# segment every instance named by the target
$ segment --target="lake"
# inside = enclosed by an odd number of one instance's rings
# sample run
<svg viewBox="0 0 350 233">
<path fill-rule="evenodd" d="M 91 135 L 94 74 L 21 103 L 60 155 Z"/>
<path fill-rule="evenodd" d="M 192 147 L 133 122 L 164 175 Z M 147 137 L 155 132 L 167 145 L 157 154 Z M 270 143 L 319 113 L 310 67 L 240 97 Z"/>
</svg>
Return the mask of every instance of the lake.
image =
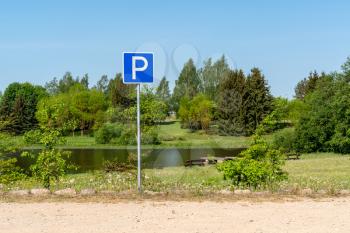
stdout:
<svg viewBox="0 0 350 233">
<path fill-rule="evenodd" d="M 146 149 L 142 150 L 143 166 L 147 168 L 159 168 L 177 166 L 183 166 L 187 160 L 196 159 L 207 156 L 223 157 L 230 156 L 237 156 L 240 152 L 247 148 L 166 148 L 162 149 Z M 129 154 L 137 155 L 137 149 L 69 149 L 72 153 L 68 160 L 70 162 L 78 166 L 78 172 L 83 172 L 103 169 L 103 165 L 105 161 L 112 161 L 116 160 L 122 162 L 127 161 Z M 29 158 L 18 157 L 18 163 L 22 168 L 26 168 L 34 162 Z"/>
</svg>

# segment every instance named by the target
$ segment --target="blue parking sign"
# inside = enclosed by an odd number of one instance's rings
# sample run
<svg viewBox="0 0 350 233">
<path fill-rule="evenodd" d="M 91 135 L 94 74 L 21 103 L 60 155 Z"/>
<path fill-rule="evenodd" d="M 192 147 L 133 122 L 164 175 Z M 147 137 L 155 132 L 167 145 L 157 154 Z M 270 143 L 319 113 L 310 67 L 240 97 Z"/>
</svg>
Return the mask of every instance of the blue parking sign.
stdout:
<svg viewBox="0 0 350 233">
<path fill-rule="evenodd" d="M 126 84 L 152 83 L 153 81 L 153 53 L 131 53 L 125 52 L 123 55 L 123 82 Z"/>
</svg>

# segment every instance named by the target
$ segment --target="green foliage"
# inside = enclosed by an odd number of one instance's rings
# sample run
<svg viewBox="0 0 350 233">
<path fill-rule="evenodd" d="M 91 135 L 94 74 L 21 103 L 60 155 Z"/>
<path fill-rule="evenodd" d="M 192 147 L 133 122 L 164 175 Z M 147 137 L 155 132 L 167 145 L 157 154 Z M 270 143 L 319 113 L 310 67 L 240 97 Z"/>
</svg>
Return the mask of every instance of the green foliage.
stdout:
<svg viewBox="0 0 350 233">
<path fill-rule="evenodd" d="M 123 83 L 122 76 L 119 72 L 115 78 L 110 80 L 108 87 L 108 91 L 110 100 L 113 107 L 121 107 L 126 108 L 136 103 L 136 85 L 127 85 Z"/>
<path fill-rule="evenodd" d="M 18 160 L 14 158 L 8 159 L 1 159 L 0 157 L 0 184 L 8 184 L 14 182 L 18 180 L 24 179 L 26 177 L 23 172 L 21 168 L 20 168 L 16 165 L 17 161 Z"/>
<path fill-rule="evenodd" d="M 30 145 L 35 144 L 39 144 L 38 139 L 39 138 L 41 137 L 42 131 L 43 130 L 37 129 L 36 130 L 32 130 L 27 132 L 23 135 L 24 141 L 26 144 Z"/>
<path fill-rule="evenodd" d="M 95 136 L 96 143 L 101 144 L 106 144 L 129 145 L 137 145 L 136 136 L 136 129 L 135 125 L 131 125 L 129 124 L 123 125 L 116 123 L 105 123 L 100 129 L 96 131 Z M 141 139 L 143 144 L 160 144 L 160 141 L 158 133 L 158 128 L 153 126 L 143 126 L 141 131 Z"/>
<path fill-rule="evenodd" d="M 184 66 L 177 81 L 175 83 L 175 87 L 173 92 L 172 101 L 173 108 L 175 112 L 177 112 L 179 108 L 179 104 L 181 99 L 186 96 L 190 99 L 191 99 L 199 93 L 200 89 L 200 81 L 196 68 L 192 59 L 189 59 L 189 60 Z"/>
<path fill-rule="evenodd" d="M 287 98 L 278 97 L 273 99 L 273 111 L 265 117 L 261 123 L 264 127 L 266 133 L 272 132 L 283 128 L 292 126 L 296 124 L 299 120 L 306 110 L 306 105 L 303 101 L 296 99 L 289 101 Z"/>
<path fill-rule="evenodd" d="M 66 162 L 63 156 L 68 156 L 70 152 L 61 152 L 57 150 L 53 149 L 47 149 L 49 150 L 44 150 L 40 152 L 36 160 L 35 164 L 31 165 L 30 169 L 31 169 L 33 175 L 43 183 L 44 187 L 50 188 L 52 182 L 58 182 L 59 178 L 66 174 L 67 169 L 71 166 L 67 166 Z"/>
<path fill-rule="evenodd" d="M 319 81 L 316 89 L 305 98 L 305 101 L 307 108 L 304 115 L 302 115 L 296 127 L 297 143 L 296 141 L 297 149 L 303 152 L 326 151 L 329 149 L 327 143 L 332 137 L 334 133 L 334 129 L 336 128 L 335 114 L 333 114 L 339 110 L 333 108 L 334 96 L 338 89 L 336 83 L 338 82 L 331 75 Z"/>
<path fill-rule="evenodd" d="M 50 95 L 54 95 L 66 93 L 70 92 L 73 87 L 78 85 L 85 89 L 88 89 L 89 81 L 88 82 L 89 78 L 87 73 L 80 79 L 79 77 L 75 78 L 74 79 L 72 75 L 70 72 L 66 72 L 63 76 L 59 81 L 56 77 L 45 85 L 46 90 L 47 90 Z"/>
<path fill-rule="evenodd" d="M 193 130 L 201 129 L 208 130 L 212 119 L 213 103 L 205 95 L 199 94 L 191 100 L 187 97 L 185 97 L 181 100 L 178 115 L 182 122 L 182 127 L 189 128 Z"/>
<path fill-rule="evenodd" d="M 21 144 L 20 146 L 17 141 L 12 137 L 8 135 L 4 134 L 0 134 L 0 183 L 3 184 L 8 184 L 18 180 L 24 179 L 25 177 L 22 170 L 16 165 L 17 161 L 17 159 L 15 158 L 11 158 L 7 156 L 9 153 L 13 153 L 17 152 L 20 148 Z"/>
<path fill-rule="evenodd" d="M 227 73 L 227 74 L 220 84 L 220 96 L 218 104 L 218 119 L 219 133 L 222 135 L 230 135 L 234 136 L 241 135 L 245 134 L 245 124 L 244 119 L 246 112 L 245 106 L 246 98 L 246 79 L 244 74 L 242 70 L 233 70 Z"/>
<path fill-rule="evenodd" d="M 107 144 L 111 142 L 112 140 L 112 139 L 120 137 L 123 129 L 122 125 L 118 124 L 106 123 L 96 131 L 95 135 L 95 139 L 98 144 Z"/>
<path fill-rule="evenodd" d="M 38 120 L 41 127 L 46 127 L 50 128 L 70 131 L 74 132 L 76 129 L 80 128 L 82 135 L 84 130 L 88 130 L 92 128 L 103 111 L 105 111 L 107 107 L 103 93 L 95 89 L 91 90 L 82 87 L 80 83 L 69 88 L 71 90 L 67 93 L 60 94 L 46 98 L 40 101 L 38 107 L 36 114 Z"/>
<path fill-rule="evenodd" d="M 6 132 L 17 134 L 21 134 L 31 129 L 36 128 L 38 123 L 35 117 L 36 108 L 37 108 L 38 101 L 47 95 L 45 89 L 40 86 L 34 86 L 29 83 L 11 83 L 6 89 L 2 98 L 0 109 L 0 130 Z"/>
<path fill-rule="evenodd" d="M 242 152 L 241 153 L 241 157 L 234 160 L 226 161 L 222 163 L 217 165 L 217 169 L 223 173 L 225 179 L 230 179 L 235 186 L 242 187 L 247 187 L 256 189 L 270 187 L 275 184 L 286 179 L 287 175 L 282 169 L 284 162 L 285 155 L 281 151 L 274 149 L 270 148 L 270 146 L 263 141 L 259 141 L 248 149 Z"/>
<path fill-rule="evenodd" d="M 169 81 L 166 80 L 166 77 L 163 77 L 160 82 L 159 86 L 157 87 L 156 92 L 155 94 L 157 98 L 161 101 L 166 104 L 166 108 L 165 112 L 168 113 L 170 110 L 170 101 L 171 95 L 170 97 Z"/>
<path fill-rule="evenodd" d="M 273 105 L 272 102 L 272 98 L 266 81 L 259 69 L 253 68 L 247 78 L 245 76 L 242 70 L 235 70 L 228 72 L 226 77 L 222 81 L 220 85 L 220 93 L 221 93 L 217 108 L 218 114 L 217 114 L 219 130 L 219 133 L 223 135 L 252 135 L 258 126 L 263 120 L 272 110 Z"/>
<path fill-rule="evenodd" d="M 157 98 L 152 89 L 145 87 L 141 94 L 140 112 L 141 112 L 141 125 L 151 126 L 155 125 L 166 119 L 167 113 L 167 108 L 165 103 Z M 134 104 L 124 109 L 120 109 L 120 111 L 114 111 L 114 117 L 116 121 L 126 123 L 135 122 L 136 118 L 137 106 Z"/>
<path fill-rule="evenodd" d="M 246 93 L 245 103 L 244 108 L 245 106 L 245 131 L 246 135 L 252 135 L 255 131 L 259 125 L 268 114 L 270 114 L 273 109 L 273 99 L 268 86 L 266 80 L 264 76 L 258 68 L 253 68 L 247 78 L 246 83 L 246 89 L 245 93 Z"/>
<path fill-rule="evenodd" d="M 307 107 L 300 119 L 296 129 L 297 141 L 296 145 L 299 150 L 304 152 L 325 151 L 332 151 L 340 153 L 350 153 L 350 134 L 349 130 L 350 126 L 350 84 L 348 81 L 348 77 L 349 73 L 347 67 L 350 59 L 342 66 L 343 73 L 334 73 L 327 75 L 324 74 L 320 77 L 317 80 L 313 91 L 305 96 L 304 100 Z"/>
<path fill-rule="evenodd" d="M 100 80 L 97 82 L 96 87 L 97 90 L 103 93 L 107 96 L 108 96 L 109 89 L 108 85 L 110 81 L 107 76 L 108 75 L 102 75 Z"/>
<path fill-rule="evenodd" d="M 285 153 L 294 152 L 296 151 L 296 136 L 294 128 L 286 128 L 276 132 L 273 136 L 272 148 L 277 149 Z"/>
<path fill-rule="evenodd" d="M 204 62 L 204 67 L 199 70 L 198 73 L 199 77 L 201 81 L 201 89 L 203 93 L 204 94 L 212 101 L 217 101 L 219 98 L 219 85 L 222 80 L 227 74 L 230 70 L 225 57 L 224 55 L 219 59 L 213 63 L 211 58 Z"/>
<path fill-rule="evenodd" d="M 141 134 L 141 139 L 143 144 L 152 144 L 157 145 L 161 143 L 159 136 L 159 131 L 158 127 L 153 127 L 145 126 L 147 127 L 143 127 Z"/>
<path fill-rule="evenodd" d="M 42 129 L 41 134 L 34 133 L 30 136 L 38 136 L 37 141 L 45 147 L 41 151 L 37 156 L 28 152 L 23 152 L 22 156 L 27 157 L 25 156 L 31 157 L 36 159 L 34 164 L 29 167 L 34 177 L 41 181 L 44 187 L 49 188 L 53 182 L 57 182 L 61 177 L 65 175 L 68 169 L 73 169 L 74 167 L 67 164 L 64 158 L 69 156 L 71 152 L 67 151 L 62 152 L 54 147 L 64 142 L 59 131 L 55 130 L 47 129 Z"/>
<path fill-rule="evenodd" d="M 319 80 L 325 77 L 326 76 L 323 72 L 320 76 L 315 70 L 314 72 L 310 72 L 309 76 L 300 81 L 295 88 L 295 97 L 300 100 L 304 100 L 307 95 L 313 92 L 316 88 L 318 80 Z"/>
</svg>

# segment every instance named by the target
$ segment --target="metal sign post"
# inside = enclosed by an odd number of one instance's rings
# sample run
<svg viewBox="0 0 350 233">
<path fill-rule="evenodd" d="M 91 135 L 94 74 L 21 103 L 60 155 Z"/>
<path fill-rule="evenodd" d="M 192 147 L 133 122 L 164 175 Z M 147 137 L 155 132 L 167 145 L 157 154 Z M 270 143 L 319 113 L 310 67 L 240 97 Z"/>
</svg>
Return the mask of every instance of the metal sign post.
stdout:
<svg viewBox="0 0 350 233">
<path fill-rule="evenodd" d="M 138 168 L 137 178 L 138 186 L 138 190 L 140 194 L 142 192 L 141 173 L 141 136 L 140 113 L 140 91 L 142 83 L 153 83 L 153 53 L 123 53 L 123 80 L 124 84 L 137 84 L 137 146 Z"/>
<path fill-rule="evenodd" d="M 137 176 L 138 182 L 138 190 L 140 194 L 142 192 L 141 179 L 141 139 L 140 120 L 140 88 L 141 84 L 138 84 L 137 87 L 137 148 L 138 166 L 138 178 Z"/>
</svg>

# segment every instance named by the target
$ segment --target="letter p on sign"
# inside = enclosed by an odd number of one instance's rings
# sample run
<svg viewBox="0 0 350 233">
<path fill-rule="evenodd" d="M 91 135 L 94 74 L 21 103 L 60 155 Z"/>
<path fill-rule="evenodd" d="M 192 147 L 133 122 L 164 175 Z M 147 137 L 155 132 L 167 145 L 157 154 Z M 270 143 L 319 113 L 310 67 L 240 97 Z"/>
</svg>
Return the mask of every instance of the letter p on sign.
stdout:
<svg viewBox="0 0 350 233">
<path fill-rule="evenodd" d="M 151 53 L 124 53 L 123 56 L 123 82 L 126 84 L 152 83 L 153 81 L 153 54 Z"/>
</svg>

